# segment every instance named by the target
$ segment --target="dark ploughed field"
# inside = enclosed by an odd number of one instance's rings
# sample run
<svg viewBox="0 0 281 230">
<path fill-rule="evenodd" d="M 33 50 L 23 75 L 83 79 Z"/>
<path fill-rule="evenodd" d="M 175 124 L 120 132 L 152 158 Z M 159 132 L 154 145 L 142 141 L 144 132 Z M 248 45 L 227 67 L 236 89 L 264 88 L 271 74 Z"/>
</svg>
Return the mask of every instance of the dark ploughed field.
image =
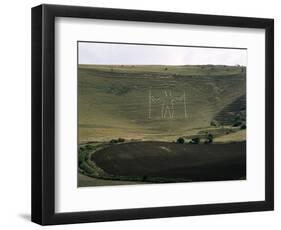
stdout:
<svg viewBox="0 0 281 230">
<path fill-rule="evenodd" d="M 115 144 L 94 153 L 91 159 L 100 168 L 109 174 L 117 176 L 136 177 L 143 177 L 166 178 L 167 182 L 176 180 L 181 181 L 208 181 L 229 180 L 246 179 L 246 142 L 242 142 L 222 144 L 181 144 L 165 142 L 133 142 L 131 143 Z"/>
</svg>

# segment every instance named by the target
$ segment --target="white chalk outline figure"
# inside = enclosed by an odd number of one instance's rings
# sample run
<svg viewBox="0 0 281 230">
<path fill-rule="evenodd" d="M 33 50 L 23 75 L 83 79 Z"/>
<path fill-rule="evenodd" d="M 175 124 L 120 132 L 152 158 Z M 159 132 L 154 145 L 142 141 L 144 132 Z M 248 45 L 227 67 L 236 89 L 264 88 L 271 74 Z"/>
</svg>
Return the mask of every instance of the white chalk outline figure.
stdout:
<svg viewBox="0 0 281 230">
<path fill-rule="evenodd" d="M 168 115 L 167 119 L 168 118 L 172 119 L 174 116 L 174 98 L 173 98 L 171 90 L 170 89 L 167 93 L 167 90 L 164 90 L 163 93 L 164 97 L 162 97 L 162 102 L 163 100 L 161 107 L 162 107 L 161 112 L 161 116 L 164 120 L 166 117 L 166 115 Z"/>
<path fill-rule="evenodd" d="M 183 104 L 184 114 L 184 118 L 187 118 L 187 114 L 186 97 L 185 91 L 182 92 L 184 93 L 180 96 L 179 97 L 173 96 L 172 91 L 173 90 L 162 90 L 162 96 L 158 97 L 153 96 L 152 94 L 151 87 L 149 90 L 149 102 L 148 115 L 148 119 L 151 119 L 152 105 L 155 104 L 160 104 L 161 102 L 161 119 L 174 119 L 175 117 L 175 111 L 174 106 L 176 102 L 182 102 Z"/>
</svg>

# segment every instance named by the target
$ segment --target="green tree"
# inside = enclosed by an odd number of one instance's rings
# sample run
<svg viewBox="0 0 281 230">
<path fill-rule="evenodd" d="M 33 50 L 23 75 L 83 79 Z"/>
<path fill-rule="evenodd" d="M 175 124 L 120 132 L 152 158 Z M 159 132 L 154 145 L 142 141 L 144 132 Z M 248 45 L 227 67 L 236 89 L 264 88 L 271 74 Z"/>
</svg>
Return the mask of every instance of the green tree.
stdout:
<svg viewBox="0 0 281 230">
<path fill-rule="evenodd" d="M 182 144 L 186 143 L 185 142 L 184 138 L 180 137 L 177 139 L 177 143 Z"/>
<path fill-rule="evenodd" d="M 200 138 L 198 137 L 191 139 L 190 143 L 193 144 L 199 144 L 200 142 Z"/>
<path fill-rule="evenodd" d="M 118 142 L 123 143 L 121 142 L 125 142 L 125 139 L 123 138 L 118 138 Z"/>
<path fill-rule="evenodd" d="M 209 135 L 208 133 L 206 139 L 204 143 L 207 144 L 213 143 L 213 135 L 209 133 Z"/>
</svg>

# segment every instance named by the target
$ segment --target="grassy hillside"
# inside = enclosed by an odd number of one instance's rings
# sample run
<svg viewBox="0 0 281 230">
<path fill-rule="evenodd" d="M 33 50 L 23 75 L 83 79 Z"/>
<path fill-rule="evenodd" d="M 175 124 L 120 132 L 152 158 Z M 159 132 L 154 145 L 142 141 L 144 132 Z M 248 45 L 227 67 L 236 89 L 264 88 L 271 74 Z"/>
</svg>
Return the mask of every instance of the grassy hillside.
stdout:
<svg viewBox="0 0 281 230">
<path fill-rule="evenodd" d="M 212 120 L 224 117 L 228 121 L 227 125 L 231 125 L 225 116 L 232 116 L 234 112 L 226 113 L 232 108 L 241 108 L 239 98 L 246 96 L 246 72 L 245 67 L 235 66 L 215 66 L 211 65 L 199 66 L 162 66 L 158 65 L 146 66 L 134 66 L 84 65 L 80 65 L 78 71 L 78 85 L 79 95 L 78 103 L 79 127 L 79 142 L 94 141 L 107 141 L 111 139 L 120 137 L 128 139 L 159 140 L 174 140 L 179 136 L 187 136 L 196 134 L 203 130 L 207 130 L 211 128 L 210 124 Z M 162 105 L 159 101 L 166 94 L 170 94 L 178 100 L 174 105 L 174 112 L 173 117 L 167 113 L 165 118 L 161 117 Z M 181 98 L 185 93 L 186 114 Z M 151 96 L 154 100 L 149 109 L 149 105 Z"/>
<path fill-rule="evenodd" d="M 239 97 L 234 101 L 225 107 L 218 113 L 215 116 L 213 121 L 223 125 L 231 125 L 238 126 L 244 123 L 246 123 L 246 96 L 245 94 L 240 97 Z"/>
</svg>

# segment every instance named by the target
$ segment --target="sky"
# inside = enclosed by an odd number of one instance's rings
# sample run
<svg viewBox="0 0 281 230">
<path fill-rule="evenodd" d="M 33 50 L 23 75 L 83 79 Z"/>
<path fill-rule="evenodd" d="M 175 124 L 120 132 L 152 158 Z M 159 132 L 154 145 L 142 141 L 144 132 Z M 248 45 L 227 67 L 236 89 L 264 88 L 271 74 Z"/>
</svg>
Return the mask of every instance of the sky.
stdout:
<svg viewBox="0 0 281 230">
<path fill-rule="evenodd" d="M 247 49 L 216 48 L 196 47 L 186 47 L 145 45 L 127 44 L 96 43 L 92 42 L 78 42 L 78 64 L 91 64 L 114 65 L 204 65 L 208 64 L 219 65 L 240 65 L 247 66 Z"/>
</svg>

